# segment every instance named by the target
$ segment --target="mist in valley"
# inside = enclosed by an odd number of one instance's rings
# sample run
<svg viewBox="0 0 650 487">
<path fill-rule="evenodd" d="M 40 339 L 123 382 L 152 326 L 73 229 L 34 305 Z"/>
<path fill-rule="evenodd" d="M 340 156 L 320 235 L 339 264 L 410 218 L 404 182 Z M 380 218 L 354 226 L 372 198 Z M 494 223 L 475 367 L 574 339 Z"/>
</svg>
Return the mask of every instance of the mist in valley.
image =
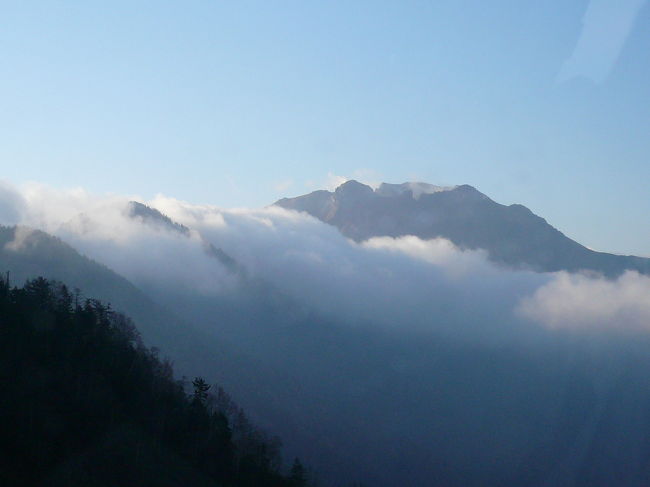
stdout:
<svg viewBox="0 0 650 487">
<path fill-rule="evenodd" d="M 575 478 L 619 479 L 619 466 L 593 461 L 611 451 L 609 436 L 613 428 L 626 432 L 626 441 L 616 443 L 617 456 L 628 458 L 626 470 L 632 484 L 648 472 L 638 445 L 647 433 L 634 425 L 647 415 L 640 405 L 650 400 L 645 378 L 650 367 L 648 339 L 650 278 L 630 270 L 614 280 L 592 273 L 539 273 L 511 269 L 492 263 L 484 250 L 461 250 L 446 239 L 423 240 L 414 236 L 378 237 L 356 243 L 311 216 L 273 206 L 261 209 L 228 209 L 197 205 L 163 196 L 140 202 L 151 210 L 133 211 L 135 196 L 95 195 L 82 190 L 59 191 L 43 186 L 14 187 L 5 183 L 0 200 L 3 223 L 20 225 L 4 247 L 4 253 L 20 253 L 28 247 L 33 228 L 55 235 L 86 256 L 119 273 L 165 309 L 185 334 L 195 334 L 195 343 L 183 348 L 163 337 L 153 344 L 175 362 L 178 373 L 222 383 L 264 428 L 282 437 L 289 457 L 298 454 L 319 472 L 322 480 L 336 485 L 359 478 L 371 485 L 575 485 Z"/>
</svg>

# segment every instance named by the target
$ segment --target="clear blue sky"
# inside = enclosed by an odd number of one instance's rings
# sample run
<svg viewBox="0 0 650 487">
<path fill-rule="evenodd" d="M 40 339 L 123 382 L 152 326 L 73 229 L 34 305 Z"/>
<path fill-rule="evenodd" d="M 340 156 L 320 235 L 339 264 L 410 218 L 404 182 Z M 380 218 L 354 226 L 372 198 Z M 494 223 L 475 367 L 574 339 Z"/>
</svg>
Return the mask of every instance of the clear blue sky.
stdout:
<svg viewBox="0 0 650 487">
<path fill-rule="evenodd" d="M 229 206 L 263 206 L 282 196 L 302 194 L 325 184 L 329 174 L 378 181 L 421 180 L 436 184 L 471 184 L 501 203 L 522 203 L 583 244 L 600 250 L 650 255 L 650 2 L 642 0 L 542 1 L 296 1 L 70 2 L 0 2 L 0 178 L 14 183 L 35 180 L 61 188 L 81 186 L 91 191 L 136 194 L 149 198 L 159 192 L 193 202 Z"/>
</svg>

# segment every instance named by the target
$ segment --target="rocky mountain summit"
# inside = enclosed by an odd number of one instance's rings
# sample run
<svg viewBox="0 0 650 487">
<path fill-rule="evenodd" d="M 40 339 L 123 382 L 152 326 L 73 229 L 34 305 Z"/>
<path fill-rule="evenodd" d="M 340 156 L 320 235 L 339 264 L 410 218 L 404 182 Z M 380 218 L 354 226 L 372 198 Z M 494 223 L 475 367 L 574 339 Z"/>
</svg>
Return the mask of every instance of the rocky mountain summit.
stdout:
<svg viewBox="0 0 650 487">
<path fill-rule="evenodd" d="M 362 241 L 373 237 L 414 235 L 423 239 L 442 237 L 450 240 L 461 249 L 485 249 L 492 261 L 507 267 L 545 272 L 550 271 L 593 271 L 614 277 L 629 269 L 650 275 L 650 259 L 632 256 L 625 256 L 593 251 L 569 238 L 524 206 L 516 203 L 508 206 L 497 203 L 470 185 L 443 187 L 417 182 L 398 184 L 383 183 L 376 189 L 350 179 L 332 192 L 322 190 L 298 197 L 280 199 L 275 205 L 309 214 L 324 222 L 335 226 L 346 236 L 356 241 Z"/>
</svg>

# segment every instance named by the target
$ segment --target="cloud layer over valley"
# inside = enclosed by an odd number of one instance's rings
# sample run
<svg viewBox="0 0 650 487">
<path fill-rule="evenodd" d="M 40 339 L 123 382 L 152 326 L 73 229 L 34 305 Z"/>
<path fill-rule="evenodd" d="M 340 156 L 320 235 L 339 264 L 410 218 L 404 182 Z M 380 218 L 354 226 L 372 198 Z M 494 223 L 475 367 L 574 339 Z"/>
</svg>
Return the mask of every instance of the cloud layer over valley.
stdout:
<svg viewBox="0 0 650 487">
<path fill-rule="evenodd" d="M 553 328 L 629 328 L 637 330 L 650 327 L 650 278 L 629 272 L 615 281 L 587 275 L 545 274 L 508 270 L 494 266 L 481 251 L 461 251 L 444 238 L 425 241 L 413 236 L 397 238 L 379 237 L 357 244 L 343 237 L 336 229 L 307 216 L 275 207 L 260 209 L 225 209 L 196 205 L 161 196 L 145 203 L 190 229 L 187 235 L 128 215 L 129 202 L 137 197 L 114 195 L 93 195 L 81 189 L 62 191 L 34 184 L 19 188 L 4 183 L 0 188 L 0 223 L 25 225 L 57 235 L 85 254 L 107 265 L 145 289 L 163 293 L 173 287 L 178 292 L 197 293 L 203 296 L 228 296 L 240 289 L 242 276 L 205 252 L 205 243 L 209 242 L 235 259 L 249 278 L 262 280 L 304 305 L 348 323 L 372 323 L 405 329 L 454 330 L 488 336 L 496 332 L 543 325 Z"/>
</svg>

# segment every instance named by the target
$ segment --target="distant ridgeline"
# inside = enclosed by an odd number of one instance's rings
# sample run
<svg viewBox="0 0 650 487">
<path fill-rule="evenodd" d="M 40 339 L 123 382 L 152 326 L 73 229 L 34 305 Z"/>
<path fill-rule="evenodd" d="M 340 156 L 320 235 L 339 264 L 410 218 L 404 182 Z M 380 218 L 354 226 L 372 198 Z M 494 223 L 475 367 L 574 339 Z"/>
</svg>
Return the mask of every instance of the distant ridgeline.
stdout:
<svg viewBox="0 0 650 487">
<path fill-rule="evenodd" d="M 241 409 L 232 402 L 221 388 L 212 389 L 199 377 L 192 382 L 193 392 L 187 395 L 185 382 L 174 380 L 170 363 L 159 359 L 156 350 L 146 348 L 131 320 L 95 299 L 83 299 L 62 284 L 37 277 L 20 288 L 11 288 L 6 279 L 0 280 L 0 415 L 2 422 L 0 440 L 0 485 L 5 486 L 264 486 L 293 487 L 309 485 L 306 471 L 297 459 L 288 474 L 282 474 L 278 440 L 267 436 L 252 426 Z"/>
<path fill-rule="evenodd" d="M 493 262 L 510 267 L 545 272 L 591 270 L 614 278 L 629 269 L 650 275 L 650 259 L 633 256 L 625 256 L 593 251 L 572 240 L 523 205 L 515 204 L 507 206 L 498 203 L 469 185 L 442 187 L 425 183 L 381 184 L 375 191 L 369 186 L 351 180 L 339 186 L 334 192 L 321 190 L 293 198 L 284 198 L 276 202 L 277 206 L 304 212 L 338 228 L 342 234 L 357 241 L 383 236 L 395 237 L 413 235 L 423 239 L 446 238 L 462 249 L 485 249 Z"/>
</svg>

